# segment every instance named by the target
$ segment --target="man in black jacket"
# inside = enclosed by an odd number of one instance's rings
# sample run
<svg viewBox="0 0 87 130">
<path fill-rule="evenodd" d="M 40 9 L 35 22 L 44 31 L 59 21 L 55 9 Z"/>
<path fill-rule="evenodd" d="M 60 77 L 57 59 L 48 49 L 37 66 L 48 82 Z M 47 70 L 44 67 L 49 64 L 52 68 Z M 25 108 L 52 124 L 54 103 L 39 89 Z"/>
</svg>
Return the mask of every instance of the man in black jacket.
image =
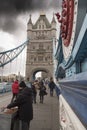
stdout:
<svg viewBox="0 0 87 130">
<path fill-rule="evenodd" d="M 52 77 L 51 76 L 49 84 L 50 92 L 50 96 L 53 96 L 54 91 L 56 84 L 54 82 Z"/>
<path fill-rule="evenodd" d="M 18 106 L 18 118 L 21 122 L 21 128 L 18 129 L 23 130 L 29 130 L 30 121 L 33 119 L 33 113 L 32 98 L 32 89 L 27 87 L 24 81 L 22 81 L 19 85 L 19 89 L 20 91 L 16 100 L 12 103 L 10 103 L 7 107 L 7 109 L 11 109 L 13 107 Z"/>
</svg>

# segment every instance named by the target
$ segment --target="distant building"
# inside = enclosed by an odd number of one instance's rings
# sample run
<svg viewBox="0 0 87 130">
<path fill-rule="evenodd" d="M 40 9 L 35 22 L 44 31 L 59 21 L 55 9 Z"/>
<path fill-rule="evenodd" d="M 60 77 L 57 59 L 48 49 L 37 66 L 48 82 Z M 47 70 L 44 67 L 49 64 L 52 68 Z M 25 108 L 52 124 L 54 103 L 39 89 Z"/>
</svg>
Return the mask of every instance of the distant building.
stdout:
<svg viewBox="0 0 87 130">
<path fill-rule="evenodd" d="M 4 76 L 0 76 L 0 81 L 7 81 L 5 82 L 9 81 L 13 81 L 17 79 L 19 80 L 19 81 L 24 79 L 24 77 L 20 75 L 20 78 L 19 75 L 13 74 L 9 74 L 11 75 Z"/>
</svg>

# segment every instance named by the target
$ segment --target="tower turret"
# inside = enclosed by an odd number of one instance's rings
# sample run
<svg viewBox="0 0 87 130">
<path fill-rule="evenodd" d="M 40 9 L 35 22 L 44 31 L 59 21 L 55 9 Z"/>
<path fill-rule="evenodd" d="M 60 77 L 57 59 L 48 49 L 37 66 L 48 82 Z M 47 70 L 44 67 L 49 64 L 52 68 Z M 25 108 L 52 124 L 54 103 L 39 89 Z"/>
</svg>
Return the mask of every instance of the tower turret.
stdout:
<svg viewBox="0 0 87 130">
<path fill-rule="evenodd" d="M 51 30 L 52 34 L 52 37 L 55 37 L 56 35 L 56 21 L 54 15 L 54 14 L 53 12 L 53 16 L 51 24 L 51 28 L 52 32 Z"/>
<path fill-rule="evenodd" d="M 31 18 L 31 13 L 30 16 L 29 20 L 27 24 L 27 35 L 28 39 L 31 39 L 32 35 L 32 26 L 33 26 Z"/>
</svg>

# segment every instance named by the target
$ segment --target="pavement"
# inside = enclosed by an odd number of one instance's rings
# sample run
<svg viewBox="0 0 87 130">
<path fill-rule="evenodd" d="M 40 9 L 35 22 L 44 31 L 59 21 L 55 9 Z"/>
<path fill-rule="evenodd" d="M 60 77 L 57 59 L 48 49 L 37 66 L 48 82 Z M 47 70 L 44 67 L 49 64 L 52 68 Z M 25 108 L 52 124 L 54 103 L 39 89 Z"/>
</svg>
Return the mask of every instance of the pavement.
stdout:
<svg viewBox="0 0 87 130">
<path fill-rule="evenodd" d="M 52 97 L 50 97 L 49 91 L 51 90 L 47 89 L 48 95 L 47 94 L 44 98 L 44 102 L 42 103 L 44 104 L 40 103 L 39 96 L 39 91 L 37 94 L 37 103 L 32 105 L 34 106 L 33 107 L 34 115 L 33 119 L 30 124 L 30 129 L 28 130 L 59 130 L 59 103 L 57 95 L 56 97 L 56 92 L 54 92 L 54 96 Z"/>
</svg>

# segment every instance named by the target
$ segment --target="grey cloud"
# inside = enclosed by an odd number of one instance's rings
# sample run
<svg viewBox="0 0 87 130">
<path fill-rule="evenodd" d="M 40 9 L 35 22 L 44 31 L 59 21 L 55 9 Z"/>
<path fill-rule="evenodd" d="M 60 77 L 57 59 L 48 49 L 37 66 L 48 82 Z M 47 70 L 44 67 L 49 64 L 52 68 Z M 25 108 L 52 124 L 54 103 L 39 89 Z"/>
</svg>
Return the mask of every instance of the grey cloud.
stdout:
<svg viewBox="0 0 87 130">
<path fill-rule="evenodd" d="M 9 33 L 13 33 L 14 35 L 15 31 L 16 31 L 21 28 L 22 28 L 22 25 L 23 23 L 17 19 L 18 16 L 13 15 L 15 16 L 4 15 L 0 17 L 0 29 L 4 31 Z"/>
<path fill-rule="evenodd" d="M 44 8 L 49 8 L 52 6 L 55 8 L 57 6 L 58 6 L 59 3 L 58 0 L 48 0 L 50 1 L 44 0 L 0 0 L 0 13 L 19 13 L 23 11 L 23 12 L 26 11 L 32 10 L 36 10 Z M 47 2 L 48 4 L 49 2 L 49 7 L 48 6 Z"/>
<path fill-rule="evenodd" d="M 31 11 L 37 11 L 42 9 L 59 8 L 60 6 L 59 1 L 62 1 L 60 0 L 48 0 L 50 1 L 46 0 L 0 0 L 0 29 L 1 29 L 10 33 L 12 32 L 13 34 L 15 30 L 19 28 L 17 27 L 21 27 L 22 23 L 19 24 L 19 22 L 17 18 L 21 13 L 25 13 Z"/>
</svg>

